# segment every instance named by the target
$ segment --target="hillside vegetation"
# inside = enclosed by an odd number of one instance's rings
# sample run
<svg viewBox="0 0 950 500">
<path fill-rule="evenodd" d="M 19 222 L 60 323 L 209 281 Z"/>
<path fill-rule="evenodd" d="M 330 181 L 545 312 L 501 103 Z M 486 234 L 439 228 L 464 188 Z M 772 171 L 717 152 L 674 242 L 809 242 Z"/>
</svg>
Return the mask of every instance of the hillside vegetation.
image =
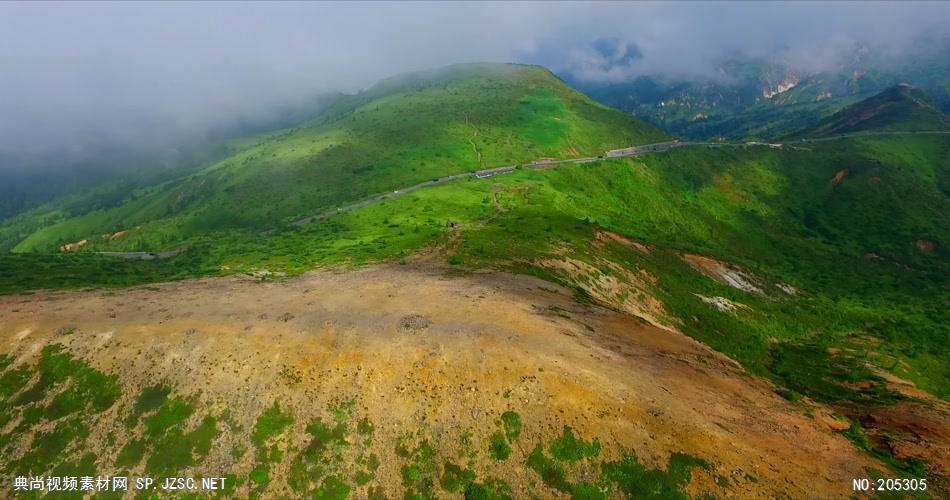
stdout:
<svg viewBox="0 0 950 500">
<path fill-rule="evenodd" d="M 503 125 L 471 127 L 463 117 L 455 143 L 460 171 L 479 167 L 468 140 L 474 139 L 481 154 L 502 163 L 526 158 L 499 130 L 519 130 L 531 157 L 589 152 L 612 145 L 558 128 L 566 122 L 591 134 L 610 129 L 593 121 L 600 116 L 628 126 L 608 133 L 619 143 L 652 140 L 656 132 L 583 99 L 539 67 L 467 66 L 427 75 L 384 82 L 374 91 L 391 97 L 369 97 L 353 111 L 324 117 L 328 124 L 273 135 L 200 174 L 171 185 L 162 185 L 126 204 L 41 228 L 16 249 L 43 248 L 84 237 L 90 241 L 76 253 L 6 256 L 2 290 L 93 285 L 117 285 L 232 272 L 298 273 L 319 265 L 340 262 L 356 263 L 404 256 L 434 243 L 448 251 L 452 263 L 509 267 L 576 284 L 587 277 L 562 276 L 539 261 L 564 254 L 591 263 L 603 257 L 628 270 L 650 264 L 652 274 L 669 277 L 636 292 L 655 296 L 669 308 L 659 315 L 758 371 L 768 364 L 770 338 L 831 339 L 848 332 L 873 330 L 904 350 L 893 367 L 944 398 L 950 382 L 942 339 L 945 334 L 950 226 L 950 144 L 943 136 L 864 137 L 778 149 L 755 147 L 736 149 L 687 148 L 661 154 L 514 173 L 485 179 L 469 178 L 417 191 L 298 228 L 274 214 L 309 214 L 336 203 L 433 176 L 450 151 L 430 145 L 422 124 L 409 122 L 399 150 L 414 152 L 418 167 L 406 166 L 400 155 L 362 150 L 364 170 L 354 171 L 334 162 L 307 169 L 281 157 L 294 158 L 308 134 L 326 130 L 357 140 L 354 131 L 390 107 L 404 111 L 388 129 L 366 128 L 365 134 L 396 133 L 401 121 L 432 112 L 444 100 L 467 102 L 491 87 L 512 96 L 511 109 L 471 112 L 485 124 L 492 115 Z M 704 280 L 678 256 L 683 251 L 713 257 L 756 272 L 782 300 L 723 286 Z M 753 327 L 704 304 L 694 294 L 723 297 L 739 303 L 758 303 L 761 324 Z M 155 250 L 182 242 L 190 244 L 177 258 L 139 262 L 91 255 L 87 250 Z M 615 255 L 594 234 L 603 229 L 665 250 L 656 253 Z M 261 179 L 281 166 L 296 175 L 323 176 L 340 184 L 302 183 L 285 186 L 286 198 L 264 202 L 278 194 L 277 186 Z M 150 209 L 160 211 L 165 196 L 188 198 L 177 213 L 149 220 Z M 696 307 L 717 319 L 709 324 L 678 323 L 697 315 Z M 346 141 L 316 156 L 337 160 L 335 150 L 358 151 Z M 142 219 L 141 226 L 103 226 L 107 220 Z M 893 117 L 920 116 L 904 109 L 918 101 L 894 105 Z M 776 291 L 779 282 L 804 291 L 799 295 Z M 182 194 L 179 188 L 202 185 L 210 192 Z M 744 332 L 719 339 L 714 332 Z M 546 95 L 547 104 L 536 104 L 537 95 Z M 105 237 L 97 235 L 115 230 L 127 232 Z M 881 95 L 862 105 L 872 107 Z"/>
<path fill-rule="evenodd" d="M 819 137 L 869 131 L 929 131 L 950 129 L 950 118 L 940 110 L 924 92 L 910 85 L 902 84 L 890 88 L 876 95 L 846 107 L 819 122 L 798 135 L 810 137 Z"/>
<path fill-rule="evenodd" d="M 621 144 L 663 140 L 663 134 L 588 101 L 538 67 L 466 66 L 439 73 L 391 81 L 318 119 L 310 126 L 256 139 L 232 157 L 196 175 L 147 190 L 125 204 L 66 219 L 39 230 L 18 244 L 14 250 L 51 249 L 65 241 L 90 239 L 77 253 L 3 255 L 0 292 L 48 287 L 102 286 L 244 272 L 266 281 L 321 266 L 404 259 L 417 252 L 434 252 L 462 273 L 485 266 L 534 275 L 575 289 L 576 299 L 602 304 L 662 328 L 681 331 L 738 361 L 749 372 L 769 378 L 781 395 L 809 413 L 826 404 L 850 420 L 845 436 L 902 477 L 938 477 L 942 472 L 926 454 L 894 451 L 916 431 L 886 418 L 871 417 L 880 409 L 917 400 L 887 381 L 894 374 L 938 398 L 950 399 L 950 285 L 950 140 L 944 135 L 872 135 L 782 146 L 700 147 L 544 169 L 524 169 L 488 178 L 467 178 L 408 193 L 300 227 L 286 224 L 297 216 L 449 173 L 538 158 L 593 154 Z M 899 88 L 848 109 L 882 109 L 880 113 L 851 124 L 863 130 L 917 130 L 925 126 L 922 101 L 909 89 Z M 190 245 L 174 259 L 146 261 L 112 261 L 89 250 L 156 250 L 184 243 Z M 822 132 L 833 135 L 854 129 L 833 126 Z M 120 236 L 101 237 L 101 233 L 128 230 Z"/>
<path fill-rule="evenodd" d="M 86 239 L 92 243 L 103 235 L 140 228 L 142 248 L 168 247 L 219 230 L 247 230 L 255 233 L 348 202 L 445 175 L 548 157 L 559 158 L 603 153 L 607 149 L 661 140 L 667 137 L 655 129 L 591 101 L 540 67 L 508 65 L 465 65 L 387 80 L 362 94 L 341 100 L 304 126 L 233 142 L 234 154 L 194 174 L 178 180 L 139 190 L 110 207 L 90 207 L 89 211 L 73 210 L 54 204 L 27 215 L 7 221 L 0 230 L 0 240 L 16 252 L 51 251 L 64 244 Z"/>
</svg>

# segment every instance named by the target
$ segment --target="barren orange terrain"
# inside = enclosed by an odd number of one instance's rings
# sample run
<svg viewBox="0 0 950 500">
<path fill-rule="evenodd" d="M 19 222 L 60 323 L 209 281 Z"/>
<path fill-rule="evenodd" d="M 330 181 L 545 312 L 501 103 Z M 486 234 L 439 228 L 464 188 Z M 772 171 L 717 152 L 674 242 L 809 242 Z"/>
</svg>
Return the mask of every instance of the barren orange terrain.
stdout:
<svg viewBox="0 0 950 500">
<path fill-rule="evenodd" d="M 567 290 L 533 278 L 497 272 L 460 273 L 411 262 L 349 270 L 321 270 L 275 283 L 239 277 L 186 281 L 132 289 L 49 292 L 0 298 L 0 351 L 14 356 L 16 363 L 31 362 L 46 344 L 61 342 L 74 357 L 107 374 L 117 374 L 124 392 L 119 402 L 92 422 L 87 445 L 101 449 L 99 465 L 113 463 L 122 444 L 141 433 L 141 428 L 126 429 L 120 422 L 141 389 L 161 381 L 173 387 L 173 395 L 193 398 L 199 408 L 189 425 L 196 425 L 201 413 L 223 415 L 209 455 L 188 474 L 247 477 L 253 467 L 254 455 L 247 435 L 261 413 L 276 402 L 295 416 L 294 422 L 276 443 L 285 453 L 271 470 L 267 497 L 291 494 L 285 476 L 295 451 L 306 443 L 306 423 L 342 401 L 354 401 L 354 417 L 369 419 L 375 429 L 370 449 L 381 461 L 372 483 L 352 491 L 359 498 L 373 485 L 390 497 L 403 495 L 400 467 L 405 460 L 395 450 L 402 435 L 430 441 L 438 458 L 462 457 L 471 442 L 470 465 L 480 475 L 504 479 L 518 498 L 534 493 L 544 497 L 561 496 L 524 463 L 535 444 L 550 442 L 568 425 L 578 437 L 603 444 L 598 460 L 615 460 L 624 452 L 634 452 L 646 467 L 664 469 L 671 453 L 681 452 L 706 461 L 709 467 L 694 467 L 686 492 L 740 498 L 782 496 L 823 498 L 849 496 L 852 478 L 866 477 L 865 467 L 884 467 L 860 453 L 836 431 L 842 423 L 820 408 L 812 419 L 775 393 L 770 383 L 746 373 L 731 360 L 678 333 L 649 326 L 623 314 L 576 302 Z M 494 460 L 485 452 L 490 435 L 506 409 L 519 413 L 524 427 L 507 460 Z M 595 461 L 578 461 L 567 469 L 578 480 L 596 473 Z"/>
</svg>

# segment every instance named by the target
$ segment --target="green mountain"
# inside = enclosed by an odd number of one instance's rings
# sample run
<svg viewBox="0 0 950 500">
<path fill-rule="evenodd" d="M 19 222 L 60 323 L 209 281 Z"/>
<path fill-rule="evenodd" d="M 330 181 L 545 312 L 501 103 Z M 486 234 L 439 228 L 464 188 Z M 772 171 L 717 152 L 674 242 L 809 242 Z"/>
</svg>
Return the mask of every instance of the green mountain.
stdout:
<svg viewBox="0 0 950 500">
<path fill-rule="evenodd" d="M 549 157 L 561 158 L 600 154 L 609 149 L 662 140 L 668 136 L 641 122 L 591 101 L 540 67 L 480 64 L 459 66 L 389 79 L 358 95 L 342 99 L 302 126 L 262 135 L 245 137 L 231 142 L 233 152 L 216 163 L 183 178 L 135 191 L 113 207 L 71 212 L 54 203 L 6 222 L 0 230 L 0 241 L 16 252 L 53 250 L 64 244 L 85 239 L 91 243 L 105 241 L 103 236 L 125 231 L 149 249 L 174 245 L 220 231 L 247 231 L 254 234 L 296 219 L 366 197 L 446 175 Z"/>
<path fill-rule="evenodd" d="M 731 357 L 752 374 L 768 378 L 779 394 L 807 413 L 830 410 L 847 418 L 845 437 L 897 476 L 934 477 L 941 471 L 914 451 L 897 453 L 910 430 L 876 412 L 913 399 L 886 379 L 896 374 L 936 398 L 950 399 L 950 285 L 950 139 L 944 135 L 866 135 L 792 144 L 697 145 L 637 156 L 527 168 L 485 178 L 470 176 L 392 196 L 298 227 L 289 221 L 451 173 L 539 159 L 598 155 L 610 148 L 668 140 L 668 136 L 621 113 L 594 103 L 541 68 L 525 66 L 466 65 L 389 80 L 363 93 L 342 99 L 304 126 L 232 142 L 232 155 L 190 176 L 142 189 L 113 206 L 73 215 L 52 204 L 4 223 L 5 235 L 17 227 L 25 234 L 1 260 L 0 291 L 8 293 L 27 289 L 125 285 L 191 277 L 248 273 L 263 281 L 328 265 L 407 260 L 412 255 L 433 254 L 459 275 L 487 267 L 533 275 L 575 290 L 576 301 L 600 304 L 660 328 L 680 331 Z M 847 109 L 863 119 L 825 131 L 910 131 L 934 124 L 932 106 L 915 89 L 899 87 Z M 176 257 L 144 261 L 95 256 L 94 250 L 161 250 L 183 247 Z M 74 252 L 55 252 L 59 244 L 87 240 Z M 543 469 L 543 449 L 530 466 Z M 551 310 L 552 316 L 569 317 L 567 310 Z"/>
<path fill-rule="evenodd" d="M 577 80 L 569 74 L 561 75 L 570 83 L 598 101 L 632 114 L 674 134 L 694 139 L 722 138 L 772 138 L 785 136 L 814 123 L 849 105 L 903 82 L 909 82 L 933 96 L 937 107 L 945 111 L 950 110 L 950 66 L 945 55 L 949 45 L 946 40 L 925 43 L 911 55 L 897 60 L 888 54 L 857 46 L 832 67 L 819 71 L 803 69 L 777 57 L 755 58 L 739 54 L 726 55 L 717 63 L 715 75 L 689 78 L 673 77 L 662 74 L 647 74 L 625 81 L 606 83 Z"/>
<path fill-rule="evenodd" d="M 345 96 L 338 93 L 325 93 L 301 100 L 291 105 L 280 105 L 252 117 L 239 117 L 228 126 L 217 126 L 194 136 L 165 141 L 158 140 L 152 145 L 91 144 L 85 146 L 81 152 L 54 149 L 38 157 L 23 157 L 9 153 L 0 156 L 0 220 L 28 211 L 50 201 L 71 197 L 69 213 L 82 213 L 92 210 L 91 206 L 107 207 L 123 201 L 126 193 L 155 184 L 180 177 L 200 167 L 217 161 L 228 153 L 228 143 L 235 139 L 298 126 L 308 121 L 321 110 L 340 101 Z M 7 247 L 0 241 L 0 248 Z M 56 179 L 55 183 L 46 181 Z"/>
<path fill-rule="evenodd" d="M 922 90 L 906 84 L 902 84 L 890 88 L 876 95 L 846 107 L 821 121 L 800 135 L 815 137 L 872 131 L 927 131 L 950 130 L 950 117 L 943 113 Z"/>
<path fill-rule="evenodd" d="M 867 91 L 854 86 L 830 89 L 826 78 L 809 76 L 784 63 L 737 57 L 722 61 L 716 76 L 706 78 L 686 79 L 671 78 L 663 75 L 641 75 L 632 80 L 610 83 L 591 83 L 572 79 L 565 75 L 570 82 L 597 101 L 628 112 L 675 134 L 694 139 L 721 137 L 735 138 L 754 137 L 770 137 L 811 124 L 837 109 L 850 99 Z"/>
</svg>

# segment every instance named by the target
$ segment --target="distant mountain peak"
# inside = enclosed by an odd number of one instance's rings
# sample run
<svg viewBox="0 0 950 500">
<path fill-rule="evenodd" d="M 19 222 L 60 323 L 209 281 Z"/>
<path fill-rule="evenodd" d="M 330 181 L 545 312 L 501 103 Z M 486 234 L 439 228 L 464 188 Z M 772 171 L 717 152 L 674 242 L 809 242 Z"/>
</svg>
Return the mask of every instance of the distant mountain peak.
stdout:
<svg viewBox="0 0 950 500">
<path fill-rule="evenodd" d="M 797 135 L 812 136 L 827 136 L 870 131 L 919 131 L 950 130 L 950 117 L 940 111 L 926 93 L 919 88 L 907 83 L 898 83 L 871 97 L 848 106 L 821 121 L 814 126 Z"/>
</svg>

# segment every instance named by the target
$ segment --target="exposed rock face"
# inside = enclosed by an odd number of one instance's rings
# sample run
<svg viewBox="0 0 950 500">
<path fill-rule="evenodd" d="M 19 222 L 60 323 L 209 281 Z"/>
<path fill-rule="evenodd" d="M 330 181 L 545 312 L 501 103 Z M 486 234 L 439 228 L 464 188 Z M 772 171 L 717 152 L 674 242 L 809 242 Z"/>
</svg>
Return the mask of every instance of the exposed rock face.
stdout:
<svg viewBox="0 0 950 500">
<path fill-rule="evenodd" d="M 770 70 L 770 75 L 766 76 L 763 82 L 762 96 L 767 99 L 771 99 L 776 96 L 786 92 L 797 86 L 800 81 L 800 76 L 789 67 L 778 67 Z"/>
<path fill-rule="evenodd" d="M 796 78 L 793 80 L 787 81 L 780 83 L 773 87 L 769 88 L 763 89 L 763 95 L 766 99 L 770 99 L 775 96 L 782 93 L 786 92 L 796 86 L 798 82 Z"/>
<path fill-rule="evenodd" d="M 931 253 L 936 250 L 937 246 L 936 242 L 930 240 L 922 239 L 918 239 L 915 243 L 915 247 L 920 250 L 927 253 Z"/>
<path fill-rule="evenodd" d="M 723 297 L 717 296 L 712 297 L 696 294 L 699 299 L 708 304 L 712 305 L 723 312 L 733 313 L 741 309 L 748 309 L 748 307 L 743 304 L 732 301 Z"/>
<path fill-rule="evenodd" d="M 597 259 L 596 266 L 574 258 L 565 256 L 560 258 L 548 258 L 535 261 L 538 265 L 553 270 L 598 301 L 639 318 L 659 328 L 670 329 L 669 325 L 679 321 L 667 312 L 662 302 L 651 295 L 650 286 L 657 284 L 657 278 L 643 268 L 635 272 L 606 259 Z M 612 241 L 639 252 L 650 253 L 653 248 L 608 231 L 598 231 L 597 239 L 602 242 Z M 609 273 L 602 272 L 598 267 L 609 269 Z"/>
<path fill-rule="evenodd" d="M 736 265 L 720 261 L 703 255 L 685 253 L 681 256 L 687 263 L 697 271 L 715 280 L 741 290 L 761 294 L 763 293 L 762 289 L 757 285 L 756 280 L 748 273 L 740 268 Z"/>
<path fill-rule="evenodd" d="M 830 182 L 832 187 L 838 185 L 843 179 L 849 175 L 849 169 L 845 168 L 837 172 Z"/>
<path fill-rule="evenodd" d="M 598 229 L 594 231 L 594 235 L 597 240 L 601 242 L 616 242 L 638 252 L 647 254 L 652 252 L 653 249 L 651 245 L 645 244 L 625 237 L 613 232 L 605 230 Z"/>
<path fill-rule="evenodd" d="M 797 295 L 800 291 L 795 287 L 785 283 L 780 283 L 775 286 L 785 293 L 792 296 Z"/>
<path fill-rule="evenodd" d="M 60 249 L 61 252 L 67 252 L 79 249 L 80 248 L 87 244 L 87 239 L 83 239 L 76 242 L 66 244 L 61 246 Z"/>
</svg>

